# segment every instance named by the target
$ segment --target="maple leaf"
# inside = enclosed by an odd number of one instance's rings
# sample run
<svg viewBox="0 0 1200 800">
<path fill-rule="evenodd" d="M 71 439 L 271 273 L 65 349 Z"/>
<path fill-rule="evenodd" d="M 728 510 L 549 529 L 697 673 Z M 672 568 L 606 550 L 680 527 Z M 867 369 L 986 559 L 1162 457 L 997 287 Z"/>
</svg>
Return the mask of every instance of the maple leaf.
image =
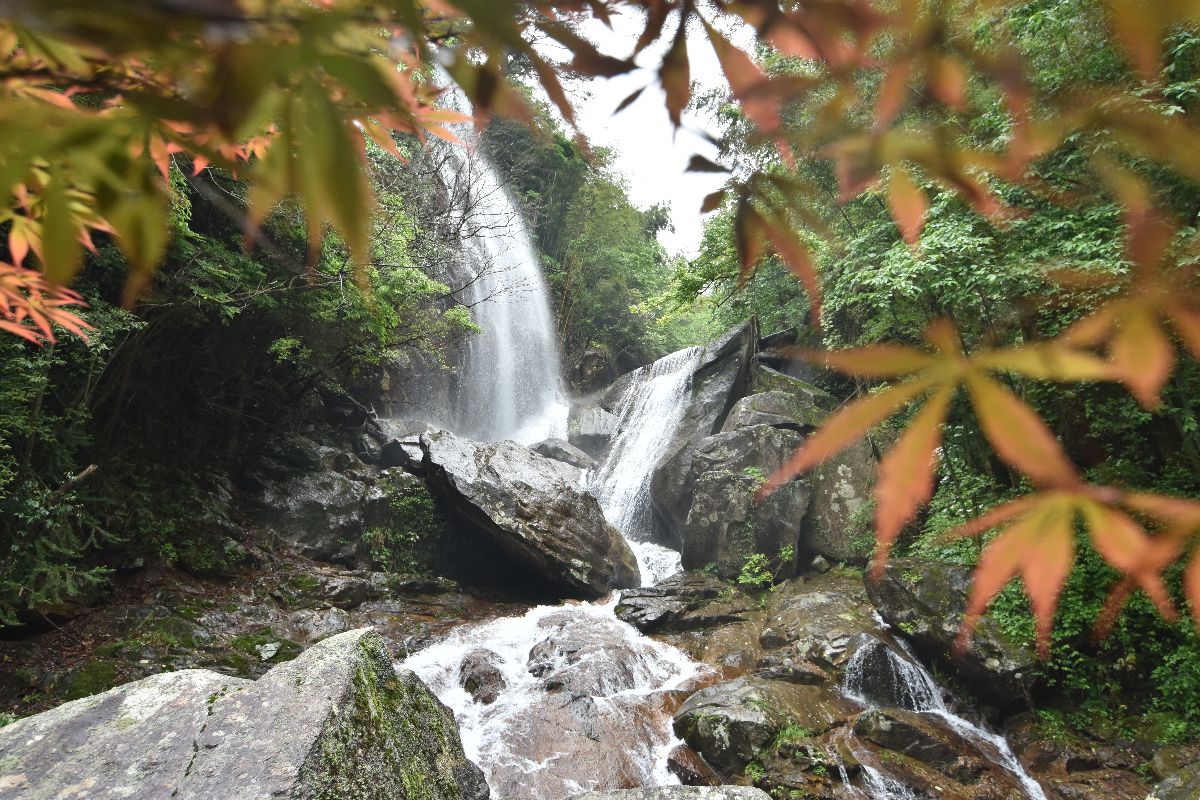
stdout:
<svg viewBox="0 0 1200 800">
<path fill-rule="evenodd" d="M 1059 338 L 1070 346 L 1092 347 L 1106 345 L 1115 376 L 1124 383 L 1144 407 L 1151 409 L 1158 405 L 1160 393 L 1175 364 L 1174 348 L 1167 330 L 1168 323 L 1194 358 L 1200 359 L 1200 296 L 1195 289 L 1193 272 L 1187 269 L 1170 269 L 1169 250 L 1175 229 L 1162 213 L 1151 207 L 1145 187 L 1110 172 L 1110 178 L 1118 181 L 1118 191 L 1124 203 L 1127 228 L 1126 254 L 1134 266 L 1129 281 L 1096 282 L 1120 290 L 1119 295 L 1070 327 Z"/>
<path fill-rule="evenodd" d="M 980 517 L 948 533 L 947 538 L 974 537 L 1003 524 L 1001 531 L 986 545 L 976 569 L 957 646 L 960 651 L 966 647 L 976 625 L 992 600 L 1018 573 L 1022 578 L 1037 624 L 1037 643 L 1040 657 L 1049 656 L 1049 637 L 1059 594 L 1074 562 L 1074 541 L 1076 525 L 1082 523 L 1101 557 L 1125 576 L 1112 590 L 1106 610 L 1100 616 L 1100 626 L 1111 622 L 1127 595 L 1136 588 L 1143 589 L 1166 619 L 1174 619 L 1175 611 L 1160 572 L 1179 555 L 1179 541 L 1175 536 L 1150 536 L 1128 512 L 1130 507 L 1152 513 L 1165 501 L 1175 500 L 1154 495 L 1136 495 L 1132 500 L 1113 488 L 1079 484 L 1072 487 L 1039 492 L 993 508 Z M 1200 504 L 1192 504 L 1194 519 L 1200 523 Z"/>
<path fill-rule="evenodd" d="M 955 391 L 965 387 L 984 434 L 1002 459 L 1025 474 L 1040 488 L 1069 488 L 1081 485 L 1081 477 L 1055 437 L 1036 412 L 990 373 L 1009 372 L 1037 379 L 1066 380 L 1100 380 L 1109 378 L 1110 366 L 1096 357 L 1052 342 L 1015 348 L 981 350 L 969 356 L 963 352 L 954 326 L 946 319 L 933 323 L 926 332 L 927 348 L 884 344 L 808 356 L 832 369 L 864 379 L 902 379 L 839 409 L 800 445 L 787 464 L 769 478 L 760 491 L 760 497 L 838 453 L 908 404 L 931 394 L 909 428 L 880 464 L 875 493 L 877 550 L 872 574 L 880 575 L 896 536 L 931 494 L 941 429 Z"/>
</svg>

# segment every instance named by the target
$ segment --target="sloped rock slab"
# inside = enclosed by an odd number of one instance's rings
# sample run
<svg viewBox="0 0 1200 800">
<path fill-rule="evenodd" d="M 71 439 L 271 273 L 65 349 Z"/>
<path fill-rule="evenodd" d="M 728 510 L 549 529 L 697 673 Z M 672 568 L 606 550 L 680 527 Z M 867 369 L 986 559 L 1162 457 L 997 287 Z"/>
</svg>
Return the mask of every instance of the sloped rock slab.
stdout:
<svg viewBox="0 0 1200 800">
<path fill-rule="evenodd" d="M 161 674 L 71 703 L 0 729 L 0 795 L 17 800 L 65 797 L 206 800 L 257 800 L 268 797 L 421 800 L 486 800 L 489 793 L 481 771 L 465 758 L 452 715 L 412 673 L 395 673 L 379 636 L 362 629 L 331 637 L 253 683 L 198 669 Z"/>
<path fill-rule="evenodd" d="M 427 480 L 430 489 L 458 518 L 495 543 L 513 559 L 561 589 L 568 596 L 594 600 L 612 590 L 640 585 L 640 575 L 635 557 L 620 533 L 607 522 L 596 499 L 578 487 L 576 468 L 542 456 L 511 441 L 483 445 L 443 431 L 421 436 Z"/>
</svg>

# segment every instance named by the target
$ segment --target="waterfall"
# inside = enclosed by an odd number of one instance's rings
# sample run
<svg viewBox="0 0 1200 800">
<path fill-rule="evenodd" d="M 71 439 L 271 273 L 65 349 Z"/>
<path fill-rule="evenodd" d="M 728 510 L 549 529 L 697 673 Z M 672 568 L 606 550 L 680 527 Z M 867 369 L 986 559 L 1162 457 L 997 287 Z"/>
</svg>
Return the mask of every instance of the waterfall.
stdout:
<svg viewBox="0 0 1200 800">
<path fill-rule="evenodd" d="M 1003 737 L 988 731 L 951 712 L 944 703 L 941 692 L 935 681 L 903 640 L 898 640 L 904 657 L 882 642 L 864 645 L 856 651 L 847 665 L 842 682 L 843 695 L 870 708 L 877 708 L 882 705 L 874 695 L 870 682 L 880 679 L 888 689 L 892 706 L 935 717 L 961 737 L 981 747 L 996 763 L 1017 778 L 1029 800 L 1047 800 L 1042 787 L 1023 767 Z M 863 779 L 872 797 L 902 799 L 916 795 L 864 761 Z M 900 789 L 888 788 L 893 783 Z"/>
<path fill-rule="evenodd" d="M 510 800 L 556 800 L 589 790 L 679 784 L 667 767 L 669 753 L 682 743 L 673 732 L 668 694 L 691 683 L 709 668 L 691 661 L 682 651 L 649 638 L 615 616 L 616 596 L 605 602 L 539 606 L 522 615 L 458 628 L 443 640 L 407 658 L 400 666 L 414 671 L 455 714 L 467 756 L 483 768 L 494 795 Z M 607 518 L 623 534 L 637 556 L 644 580 L 652 583 L 679 570 L 680 554 L 647 541 L 652 519 L 648 486 L 652 471 L 665 452 L 682 418 L 692 371 L 702 349 L 694 348 L 667 356 L 633 374 L 618 409 L 619 433 L 607 459 L 591 479 L 591 490 L 598 495 Z M 497 690 L 488 703 L 468 691 L 469 673 L 482 659 Z"/>
<path fill-rule="evenodd" d="M 652 472 L 665 453 L 681 421 L 692 373 L 704 350 L 698 346 L 668 355 L 632 374 L 629 385 L 615 411 L 618 434 L 605 461 L 592 477 L 589 488 L 599 501 L 608 520 L 623 533 L 637 556 L 644 582 L 650 586 L 680 569 L 680 553 L 652 543 L 653 515 L 649 491 Z"/>
<path fill-rule="evenodd" d="M 567 413 L 554 326 L 545 283 L 524 219 L 505 189 L 499 175 L 483 155 L 479 139 L 470 123 L 453 126 L 464 146 L 445 146 L 439 173 L 452 198 L 452 224 L 463 234 L 460 301 L 471 309 L 472 319 L 482 330 L 469 339 L 454 402 L 452 429 L 463 435 L 482 441 L 514 440 L 528 445 L 552 436 L 565 437 Z M 449 106 L 468 114 L 470 108 L 467 98 L 446 78 L 452 88 L 445 93 Z"/>
</svg>

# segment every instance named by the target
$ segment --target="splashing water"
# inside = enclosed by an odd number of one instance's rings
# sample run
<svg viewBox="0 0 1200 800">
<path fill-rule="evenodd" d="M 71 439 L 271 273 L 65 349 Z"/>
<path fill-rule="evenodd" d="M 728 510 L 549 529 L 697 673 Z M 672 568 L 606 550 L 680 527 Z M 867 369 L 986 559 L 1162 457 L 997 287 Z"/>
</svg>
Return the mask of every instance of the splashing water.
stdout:
<svg viewBox="0 0 1200 800">
<path fill-rule="evenodd" d="M 455 199 L 452 223 L 465 234 L 462 269 L 465 286 L 458 298 L 471 309 L 472 319 L 482 331 L 469 338 L 454 403 L 452 430 L 483 442 L 511 439 L 527 445 L 552 436 L 566 437 L 567 412 L 555 332 L 546 287 L 527 226 L 495 170 L 482 155 L 479 139 L 470 123 L 453 126 L 464 147 L 447 147 L 438 172 Z M 450 81 L 449 105 L 465 113 L 471 109 L 466 97 Z"/>
<path fill-rule="evenodd" d="M 616 596 L 607 602 L 535 607 L 524 615 L 456 629 L 445 639 L 408 658 L 400 665 L 417 673 L 455 714 L 467 756 L 482 767 L 494 794 L 510 800 L 555 800 L 588 790 L 679 784 L 667 767 L 668 754 L 679 744 L 665 700 L 666 694 L 689 683 L 708 668 L 687 658 L 683 651 L 648 638 L 615 617 Z M 652 583 L 679 570 L 680 554 L 649 542 L 651 516 L 648 486 L 652 471 L 667 448 L 681 418 L 692 369 L 701 351 L 696 348 L 668 356 L 634 374 L 619 407 L 620 432 L 609 456 L 590 482 L 610 522 L 622 532 L 637 556 L 644 580 Z M 504 685 L 490 704 L 478 701 L 465 687 L 464 665 L 482 653 Z"/>
<path fill-rule="evenodd" d="M 680 553 L 649 541 L 653 533 L 653 516 L 649 489 L 652 472 L 665 453 L 681 421 L 692 373 L 703 351 L 702 347 L 694 347 L 671 354 L 633 373 L 630 384 L 616 410 L 618 434 L 604 463 L 591 478 L 590 489 L 599 501 L 608 520 L 622 532 L 635 552 L 646 584 L 651 585 L 680 570 Z"/>
<path fill-rule="evenodd" d="M 980 747 L 997 764 L 1016 777 L 1029 800 L 1047 800 L 1043 788 L 1023 767 L 1003 737 L 988 731 L 951 712 L 946 706 L 936 682 L 913 653 L 906 642 L 898 640 L 904 658 L 882 642 L 861 646 L 848 662 L 842 685 L 843 694 L 869 708 L 881 707 L 870 685 L 878 679 L 888 690 L 889 698 L 884 701 L 897 707 L 935 717 L 958 735 Z M 908 788 L 864 763 L 863 780 L 873 798 L 903 800 L 915 796 Z M 899 788 L 888 788 L 892 784 Z"/>
</svg>

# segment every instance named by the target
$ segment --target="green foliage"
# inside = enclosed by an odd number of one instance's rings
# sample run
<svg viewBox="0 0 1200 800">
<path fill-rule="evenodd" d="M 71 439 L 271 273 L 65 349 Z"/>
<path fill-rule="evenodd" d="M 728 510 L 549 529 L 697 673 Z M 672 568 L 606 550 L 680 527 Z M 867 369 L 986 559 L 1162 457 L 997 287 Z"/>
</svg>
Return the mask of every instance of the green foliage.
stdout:
<svg viewBox="0 0 1200 800">
<path fill-rule="evenodd" d="M 389 498 L 390 526 L 369 529 L 364 535 L 375 565 L 387 572 L 397 574 L 429 574 L 433 567 L 439 537 L 445 532 L 443 520 L 431 495 L 422 487 L 394 490 Z"/>
<path fill-rule="evenodd" d="M 773 583 L 773 577 L 768 556 L 761 553 L 753 553 L 746 558 L 736 579 L 737 584 L 748 589 L 761 590 L 770 587 Z"/>
</svg>

